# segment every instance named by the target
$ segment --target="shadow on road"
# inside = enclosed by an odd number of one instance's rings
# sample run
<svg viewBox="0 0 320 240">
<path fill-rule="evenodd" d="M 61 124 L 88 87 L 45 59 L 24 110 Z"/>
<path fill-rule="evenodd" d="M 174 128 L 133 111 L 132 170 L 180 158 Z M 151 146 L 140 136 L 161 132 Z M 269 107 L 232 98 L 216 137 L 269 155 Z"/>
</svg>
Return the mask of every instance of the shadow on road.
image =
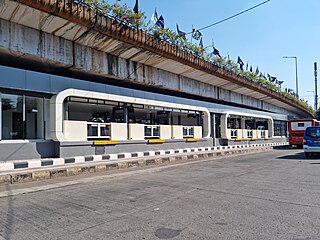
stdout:
<svg viewBox="0 0 320 240">
<path fill-rule="evenodd" d="M 306 158 L 304 152 L 297 152 L 299 153 L 295 153 L 282 156 L 277 158 L 277 159 L 290 160 L 303 160 L 301 161 L 308 160 L 319 160 L 319 163 L 311 163 L 314 164 L 320 164 L 320 154 L 313 155 L 311 156 L 312 157 Z"/>
<path fill-rule="evenodd" d="M 278 151 L 279 150 L 291 150 L 289 149 L 296 150 L 300 150 L 301 148 L 294 147 L 287 145 L 289 146 L 274 146 L 273 149 Z"/>
</svg>

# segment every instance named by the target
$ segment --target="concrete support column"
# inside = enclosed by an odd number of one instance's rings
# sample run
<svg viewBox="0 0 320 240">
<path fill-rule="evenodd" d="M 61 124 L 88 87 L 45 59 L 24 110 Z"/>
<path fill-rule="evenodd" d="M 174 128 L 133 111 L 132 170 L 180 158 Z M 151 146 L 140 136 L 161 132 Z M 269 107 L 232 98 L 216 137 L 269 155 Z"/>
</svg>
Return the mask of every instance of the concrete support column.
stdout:
<svg viewBox="0 0 320 240">
<path fill-rule="evenodd" d="M 229 114 L 225 113 L 227 114 L 223 114 L 221 117 L 221 137 L 224 139 L 229 139 L 230 137 L 231 136 L 227 136 L 227 121 Z"/>
<path fill-rule="evenodd" d="M 274 126 L 273 119 L 268 119 L 268 132 L 269 138 L 273 138 L 274 136 Z"/>
<path fill-rule="evenodd" d="M 215 140 L 216 138 L 216 118 L 215 120 L 216 116 L 217 115 L 213 114 L 211 115 L 212 123 L 212 129 L 211 127 L 212 134 L 212 136 Z"/>
<path fill-rule="evenodd" d="M 124 121 L 124 123 L 128 123 L 129 119 L 127 118 L 129 117 L 128 114 L 128 108 L 127 104 L 124 104 L 123 107 Z"/>
<path fill-rule="evenodd" d="M 247 118 L 241 117 L 241 129 L 246 129 L 245 123 L 246 119 Z"/>
</svg>

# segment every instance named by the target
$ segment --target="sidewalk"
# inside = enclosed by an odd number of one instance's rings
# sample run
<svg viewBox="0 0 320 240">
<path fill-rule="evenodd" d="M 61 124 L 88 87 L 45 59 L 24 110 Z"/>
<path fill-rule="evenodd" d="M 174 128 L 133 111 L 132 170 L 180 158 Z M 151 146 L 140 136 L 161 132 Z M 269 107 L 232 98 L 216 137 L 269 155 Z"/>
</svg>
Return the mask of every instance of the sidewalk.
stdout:
<svg viewBox="0 0 320 240">
<path fill-rule="evenodd" d="M 143 152 L 113 154 L 89 156 L 80 156 L 71 158 L 39 159 L 35 160 L 15 161 L 0 163 L 0 184 L 9 184 L 47 179 L 91 173 L 96 172 L 100 172 L 137 167 L 143 167 L 155 165 L 175 163 L 177 162 L 213 158 L 226 155 L 241 154 L 269 151 L 274 147 L 288 145 L 288 143 L 269 143 L 265 144 L 258 144 L 218 147 L 194 148 L 190 148 L 171 150 L 163 150 Z"/>
</svg>

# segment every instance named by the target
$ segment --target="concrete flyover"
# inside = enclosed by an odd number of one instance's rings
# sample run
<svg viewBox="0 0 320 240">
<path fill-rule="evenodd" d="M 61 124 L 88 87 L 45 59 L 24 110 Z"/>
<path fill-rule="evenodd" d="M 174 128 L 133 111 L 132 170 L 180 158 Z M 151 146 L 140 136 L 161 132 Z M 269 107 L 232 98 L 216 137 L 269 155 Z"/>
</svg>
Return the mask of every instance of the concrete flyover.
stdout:
<svg viewBox="0 0 320 240">
<path fill-rule="evenodd" d="M 2 0 L 0 11 L 0 89 L 2 106 L 1 110 L 0 151 L 0 161 L 27 159 L 71 157 L 82 155 L 93 155 L 114 154 L 146 150 L 166 150 L 175 149 L 179 146 L 197 148 L 224 145 L 279 143 L 287 143 L 287 121 L 291 118 L 313 118 L 313 113 L 296 102 L 259 84 L 202 59 L 169 43 L 161 41 L 138 29 L 132 28 L 76 2 L 54 0 Z M 73 91 L 82 94 L 70 95 L 57 104 L 53 101 L 65 91 Z M 60 134 L 57 138 L 57 127 Z"/>
</svg>

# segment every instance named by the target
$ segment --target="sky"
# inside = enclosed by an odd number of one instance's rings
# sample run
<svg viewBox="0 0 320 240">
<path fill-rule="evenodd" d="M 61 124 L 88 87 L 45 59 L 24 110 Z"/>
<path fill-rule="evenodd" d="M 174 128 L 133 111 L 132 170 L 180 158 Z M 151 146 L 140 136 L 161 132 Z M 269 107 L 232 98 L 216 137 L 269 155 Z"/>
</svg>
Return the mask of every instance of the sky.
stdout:
<svg viewBox="0 0 320 240">
<path fill-rule="evenodd" d="M 204 46 L 211 45 L 212 40 L 222 56 L 230 56 L 235 62 L 239 55 L 244 63 L 253 66 L 254 71 L 258 65 L 260 71 L 275 76 L 284 81 L 282 88 L 296 89 L 295 59 L 284 59 L 283 56 L 296 56 L 298 61 L 299 96 L 307 101 L 314 108 L 314 62 L 320 63 L 320 0 L 272 0 L 267 3 L 244 14 L 208 29 L 202 31 Z M 145 12 L 148 21 L 156 8 L 159 16 L 163 15 L 165 22 L 165 26 L 175 31 L 177 23 L 181 31 L 190 32 L 193 26 L 198 29 L 224 19 L 265 1 L 263 0 L 174 0 L 139 0 L 139 9 Z M 126 3 L 130 6 L 134 6 L 136 0 L 121 0 L 121 4 Z"/>
</svg>

